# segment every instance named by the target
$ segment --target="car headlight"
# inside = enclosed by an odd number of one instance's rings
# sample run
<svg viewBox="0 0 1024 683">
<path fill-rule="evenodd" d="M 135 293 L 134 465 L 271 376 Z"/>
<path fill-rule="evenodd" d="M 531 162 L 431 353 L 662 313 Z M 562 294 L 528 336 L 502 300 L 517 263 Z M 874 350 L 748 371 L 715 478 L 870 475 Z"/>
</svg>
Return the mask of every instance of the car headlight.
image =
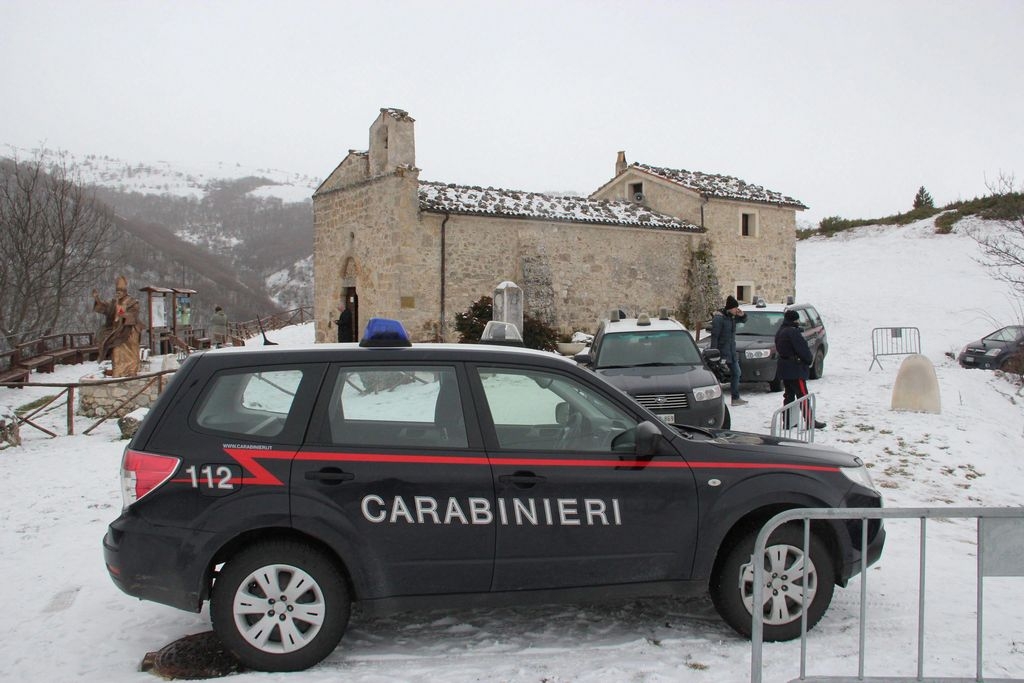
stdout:
<svg viewBox="0 0 1024 683">
<path fill-rule="evenodd" d="M 771 349 L 751 349 L 745 351 L 745 355 L 747 359 L 757 359 L 770 358 L 771 354 Z"/>
<path fill-rule="evenodd" d="M 717 384 L 700 387 L 695 387 L 693 390 L 694 399 L 697 401 L 705 401 L 717 399 L 722 395 L 721 386 Z"/>
<path fill-rule="evenodd" d="M 992 357 L 1000 355 L 1004 350 L 1001 348 L 992 348 L 985 353 L 986 356 L 990 356 Z"/>
<path fill-rule="evenodd" d="M 876 490 L 867 468 L 863 465 L 852 467 L 841 467 L 840 470 L 848 479 L 855 483 L 872 490 Z"/>
</svg>

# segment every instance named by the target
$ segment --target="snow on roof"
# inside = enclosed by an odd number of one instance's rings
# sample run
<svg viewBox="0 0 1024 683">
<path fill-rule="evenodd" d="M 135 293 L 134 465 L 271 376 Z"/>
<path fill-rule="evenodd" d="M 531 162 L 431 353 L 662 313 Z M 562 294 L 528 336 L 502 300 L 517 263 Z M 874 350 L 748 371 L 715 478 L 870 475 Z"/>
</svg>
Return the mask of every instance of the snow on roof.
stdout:
<svg viewBox="0 0 1024 683">
<path fill-rule="evenodd" d="M 704 232 L 699 226 L 649 209 L 641 205 L 627 202 L 599 200 L 576 196 L 555 196 L 530 192 L 420 181 L 419 188 L 420 210 L 461 214 L 477 214 L 501 217 L 532 218 L 541 220 L 640 226 L 647 228 L 688 232 Z"/>
<path fill-rule="evenodd" d="M 630 166 L 662 178 L 697 192 L 713 197 L 790 206 L 799 209 L 809 208 L 799 200 L 731 176 L 665 168 L 634 162 Z"/>
<path fill-rule="evenodd" d="M 407 111 L 397 108 L 390 107 L 380 108 L 380 112 L 389 116 L 397 120 L 414 122 L 416 120 L 409 116 Z"/>
</svg>

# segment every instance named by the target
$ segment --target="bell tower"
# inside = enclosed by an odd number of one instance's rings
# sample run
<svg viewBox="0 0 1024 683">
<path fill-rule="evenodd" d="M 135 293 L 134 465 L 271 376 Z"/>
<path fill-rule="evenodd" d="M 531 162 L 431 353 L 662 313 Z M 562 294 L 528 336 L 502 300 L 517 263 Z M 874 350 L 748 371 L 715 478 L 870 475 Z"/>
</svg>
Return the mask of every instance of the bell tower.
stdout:
<svg viewBox="0 0 1024 683">
<path fill-rule="evenodd" d="M 403 110 L 392 108 L 381 108 L 379 116 L 370 128 L 369 143 L 369 169 L 371 177 L 389 173 L 401 166 L 415 167 L 414 119 Z"/>
</svg>

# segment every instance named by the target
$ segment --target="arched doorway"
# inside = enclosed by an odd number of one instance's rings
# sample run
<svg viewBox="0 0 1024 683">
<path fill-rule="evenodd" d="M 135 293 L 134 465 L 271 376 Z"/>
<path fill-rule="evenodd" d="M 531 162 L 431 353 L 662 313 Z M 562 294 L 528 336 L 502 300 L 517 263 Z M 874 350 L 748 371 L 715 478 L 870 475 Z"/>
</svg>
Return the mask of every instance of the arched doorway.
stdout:
<svg viewBox="0 0 1024 683">
<path fill-rule="evenodd" d="M 351 257 L 346 260 L 341 279 L 341 311 L 348 310 L 348 324 L 343 328 L 340 321 L 346 316 L 339 317 L 338 341 L 358 341 L 360 327 L 359 323 L 358 298 L 356 284 L 356 263 Z M 348 338 L 343 338 L 347 334 Z"/>
</svg>

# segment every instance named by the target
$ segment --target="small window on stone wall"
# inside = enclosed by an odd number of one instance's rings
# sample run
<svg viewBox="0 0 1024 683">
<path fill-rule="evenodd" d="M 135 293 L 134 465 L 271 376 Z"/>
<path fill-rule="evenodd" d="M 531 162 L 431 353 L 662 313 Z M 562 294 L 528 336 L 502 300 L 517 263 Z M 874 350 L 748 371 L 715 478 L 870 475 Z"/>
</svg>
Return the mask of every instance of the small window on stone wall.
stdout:
<svg viewBox="0 0 1024 683">
<path fill-rule="evenodd" d="M 740 234 L 744 237 L 756 237 L 758 232 L 757 217 L 757 213 L 751 213 L 743 212 L 740 216 Z"/>
<path fill-rule="evenodd" d="M 753 286 L 746 284 L 738 284 L 736 287 L 736 291 L 735 298 L 741 303 L 750 303 L 752 299 Z"/>
<path fill-rule="evenodd" d="M 400 302 L 401 308 L 406 309 L 411 309 L 416 307 L 415 302 L 415 297 L 407 296 L 400 297 Z"/>
<path fill-rule="evenodd" d="M 641 202 L 645 200 L 644 187 L 642 182 L 629 184 L 629 199 L 636 202 Z"/>
</svg>

